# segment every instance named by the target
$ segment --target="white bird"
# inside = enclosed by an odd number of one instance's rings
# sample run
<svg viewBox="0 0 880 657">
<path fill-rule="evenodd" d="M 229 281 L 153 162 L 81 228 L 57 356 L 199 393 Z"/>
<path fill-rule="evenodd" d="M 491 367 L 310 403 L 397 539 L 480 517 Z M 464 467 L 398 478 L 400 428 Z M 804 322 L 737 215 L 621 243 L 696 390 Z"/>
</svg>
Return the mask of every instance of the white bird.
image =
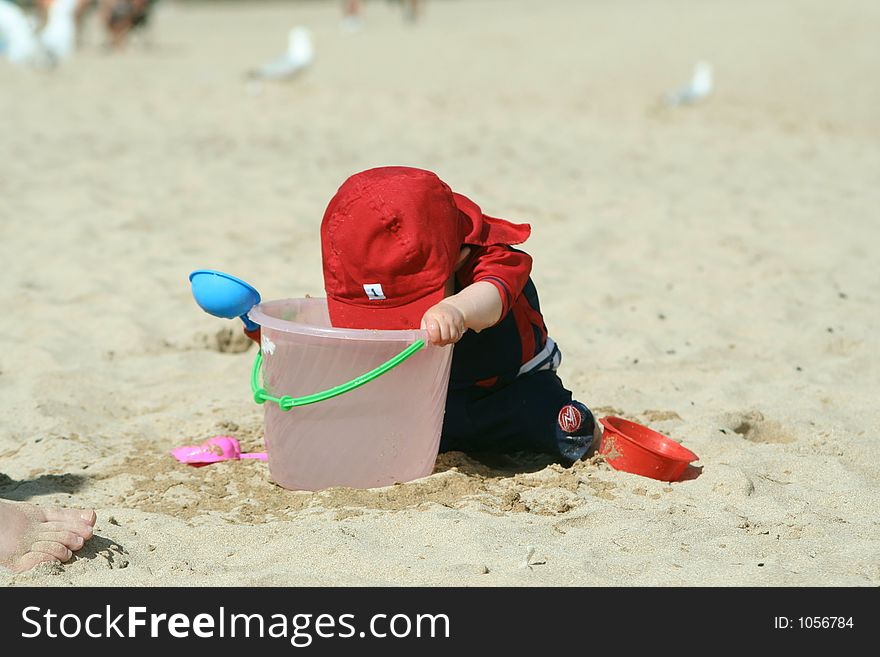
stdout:
<svg viewBox="0 0 880 657">
<path fill-rule="evenodd" d="M 295 27 L 289 31 L 288 48 L 285 54 L 262 66 L 249 72 L 249 77 L 261 79 L 286 79 L 295 76 L 307 67 L 314 60 L 314 49 L 309 31 L 303 27 Z"/>
<path fill-rule="evenodd" d="M 40 34 L 40 40 L 48 52 L 58 60 L 67 59 L 74 50 L 76 38 L 76 27 L 74 15 L 79 0 L 55 0 L 49 7 L 46 25 Z"/>
<path fill-rule="evenodd" d="M 693 75 L 688 85 L 674 92 L 667 94 L 665 98 L 667 104 L 671 106 L 676 106 L 695 103 L 708 97 L 713 92 L 713 76 L 711 64 L 701 61 L 696 64 Z"/>
<path fill-rule="evenodd" d="M 46 53 L 34 33 L 33 29 L 23 11 L 16 5 L 6 0 L 0 0 L 0 41 L 5 42 L 5 52 L 10 61 L 17 64 L 46 64 L 50 63 Z"/>
</svg>

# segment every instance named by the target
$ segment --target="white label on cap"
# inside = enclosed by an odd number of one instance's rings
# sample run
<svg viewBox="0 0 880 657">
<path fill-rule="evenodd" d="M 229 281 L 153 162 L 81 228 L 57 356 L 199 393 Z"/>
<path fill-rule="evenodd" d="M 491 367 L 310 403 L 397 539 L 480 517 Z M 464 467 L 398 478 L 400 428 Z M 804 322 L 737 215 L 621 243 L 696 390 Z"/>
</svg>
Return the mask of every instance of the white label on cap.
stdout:
<svg viewBox="0 0 880 657">
<path fill-rule="evenodd" d="M 382 300 L 386 299 L 381 284 L 375 283 L 371 284 L 364 284 L 363 286 L 366 294 L 370 300 Z"/>
</svg>

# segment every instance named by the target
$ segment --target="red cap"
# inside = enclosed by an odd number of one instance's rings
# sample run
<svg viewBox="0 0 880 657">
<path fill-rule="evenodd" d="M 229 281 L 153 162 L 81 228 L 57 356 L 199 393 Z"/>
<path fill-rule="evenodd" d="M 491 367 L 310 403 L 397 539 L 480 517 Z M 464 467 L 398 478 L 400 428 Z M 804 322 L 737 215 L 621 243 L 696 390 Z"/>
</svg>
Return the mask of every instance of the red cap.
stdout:
<svg viewBox="0 0 880 657">
<path fill-rule="evenodd" d="M 531 233 L 528 224 L 516 224 L 484 215 L 476 204 L 452 190 L 432 172 L 408 167 L 381 167 L 355 174 L 345 181 L 327 206 L 321 226 L 322 256 L 331 325 L 344 328 L 405 329 L 418 328 L 424 312 L 445 297 L 445 284 L 452 276 L 462 245 L 482 246 L 523 243 Z"/>
</svg>

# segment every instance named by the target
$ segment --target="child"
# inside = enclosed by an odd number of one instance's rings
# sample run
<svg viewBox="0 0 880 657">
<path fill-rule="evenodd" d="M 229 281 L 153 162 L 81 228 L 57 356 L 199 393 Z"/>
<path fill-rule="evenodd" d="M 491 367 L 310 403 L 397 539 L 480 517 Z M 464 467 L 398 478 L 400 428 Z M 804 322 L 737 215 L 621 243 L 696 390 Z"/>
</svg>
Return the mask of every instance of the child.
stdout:
<svg viewBox="0 0 880 657">
<path fill-rule="evenodd" d="M 337 327 L 384 329 L 424 328 L 435 346 L 455 343 L 440 449 L 468 451 L 534 451 L 550 454 L 569 465 L 586 455 L 599 431 L 589 408 L 572 398 L 556 373 L 562 355 L 545 328 L 535 287 L 530 278 L 532 258 L 511 246 L 526 241 L 531 227 L 485 216 L 474 202 L 454 192 L 430 171 L 403 167 L 382 167 L 358 173 L 344 183 L 328 205 L 321 226 L 324 277 L 331 323 Z"/>
</svg>

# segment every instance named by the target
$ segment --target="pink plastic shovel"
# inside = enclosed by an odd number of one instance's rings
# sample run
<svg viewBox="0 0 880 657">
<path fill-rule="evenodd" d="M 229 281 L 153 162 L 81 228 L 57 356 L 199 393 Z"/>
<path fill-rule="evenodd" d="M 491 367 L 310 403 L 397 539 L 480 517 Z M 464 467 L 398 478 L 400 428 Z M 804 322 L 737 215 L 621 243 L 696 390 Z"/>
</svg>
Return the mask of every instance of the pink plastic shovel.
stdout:
<svg viewBox="0 0 880 657">
<path fill-rule="evenodd" d="M 199 467 L 226 460 L 255 459 L 266 461 L 268 457 L 266 453 L 241 453 L 240 443 L 232 436 L 216 436 L 198 445 L 184 446 L 173 449 L 171 453 L 179 462 Z"/>
</svg>

